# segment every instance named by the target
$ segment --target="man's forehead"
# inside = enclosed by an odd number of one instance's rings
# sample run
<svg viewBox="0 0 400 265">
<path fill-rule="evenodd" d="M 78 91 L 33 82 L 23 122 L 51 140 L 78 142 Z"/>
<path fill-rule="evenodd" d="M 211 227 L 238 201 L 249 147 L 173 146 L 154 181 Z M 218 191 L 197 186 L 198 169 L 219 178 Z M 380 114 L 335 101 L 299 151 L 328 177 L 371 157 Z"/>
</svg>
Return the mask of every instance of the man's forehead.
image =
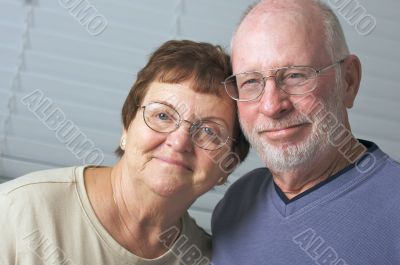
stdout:
<svg viewBox="0 0 400 265">
<path fill-rule="evenodd" d="M 249 16 L 256 15 L 271 12 L 271 13 L 284 12 L 296 12 L 311 15 L 319 12 L 319 8 L 315 0 L 263 0 L 258 3 L 253 9 L 249 11 Z"/>
<path fill-rule="evenodd" d="M 248 31 L 257 27 L 263 27 L 267 30 L 272 28 L 279 28 L 283 26 L 283 24 L 290 25 L 300 25 L 308 30 L 323 30 L 324 28 L 323 16 L 320 9 L 316 6 L 314 1 L 310 0 L 264 0 L 254 7 L 244 18 L 240 24 L 237 33 L 244 31 Z"/>
<path fill-rule="evenodd" d="M 309 30 L 322 29 L 324 24 L 322 18 L 319 14 L 303 12 L 302 10 L 284 10 L 286 9 L 270 10 L 269 9 L 264 12 L 257 12 L 251 13 L 243 20 L 238 29 L 238 33 L 249 30 L 255 27 L 262 27 L 266 30 L 283 27 L 285 25 L 298 25 L 306 28 Z"/>
<path fill-rule="evenodd" d="M 297 64 L 303 64 L 312 63 L 313 57 L 325 52 L 326 44 L 324 37 L 324 31 L 320 24 L 314 26 L 307 18 L 297 17 L 296 15 L 279 12 L 279 13 L 268 15 L 263 14 L 258 20 L 251 19 L 243 22 L 237 32 L 233 41 L 232 54 L 232 60 L 235 73 L 239 63 L 242 69 L 243 63 L 258 64 L 266 64 L 270 67 L 279 67 Z M 248 70 L 256 70 L 254 69 L 245 69 Z"/>
</svg>

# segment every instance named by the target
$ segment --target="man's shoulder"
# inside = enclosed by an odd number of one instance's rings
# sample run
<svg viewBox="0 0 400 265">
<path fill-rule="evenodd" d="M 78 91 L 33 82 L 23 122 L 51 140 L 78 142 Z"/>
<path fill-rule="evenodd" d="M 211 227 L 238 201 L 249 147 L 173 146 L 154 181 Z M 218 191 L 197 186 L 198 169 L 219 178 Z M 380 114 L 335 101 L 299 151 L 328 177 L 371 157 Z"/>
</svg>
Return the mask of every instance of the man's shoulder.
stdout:
<svg viewBox="0 0 400 265">
<path fill-rule="evenodd" d="M 389 175 L 394 177 L 400 181 L 400 163 L 396 161 L 390 157 L 387 157 L 387 162 L 384 169 Z"/>
<path fill-rule="evenodd" d="M 230 186 L 227 191 L 225 196 L 230 195 L 228 194 L 239 192 L 243 193 L 244 191 L 248 191 L 250 192 L 255 190 L 253 189 L 259 190 L 262 185 L 270 181 L 272 177 L 271 173 L 270 172 L 267 168 L 263 167 L 262 168 L 258 168 L 251 171 L 247 173 L 241 177 Z"/>
<path fill-rule="evenodd" d="M 256 202 L 264 201 L 263 199 L 266 195 L 267 189 L 272 180 L 271 174 L 267 168 L 258 168 L 249 172 L 240 178 L 231 185 L 226 192 L 222 200 L 217 205 L 213 213 L 213 217 L 221 220 L 229 215 L 231 220 L 243 214 L 258 203 Z M 220 218 L 222 215 L 224 218 Z"/>
<path fill-rule="evenodd" d="M 388 156 L 384 157 L 380 160 L 375 161 L 376 164 L 372 168 L 372 173 L 375 185 L 374 185 L 377 192 L 382 192 L 388 195 L 394 196 L 400 199 L 400 193 L 397 192 L 400 187 L 400 164 Z M 373 170 L 375 168 L 377 170 Z M 389 192 L 392 191 L 392 193 Z"/>
<path fill-rule="evenodd" d="M 389 192 L 395 188 L 396 192 L 391 195 L 400 198 L 400 194 L 397 191 L 400 187 L 400 164 L 389 155 L 379 148 L 379 146 L 372 142 L 360 139 L 359 140 L 364 146 L 368 148 L 368 152 L 358 161 L 353 166 L 351 173 L 355 176 L 360 176 L 360 179 L 365 179 L 367 184 L 362 186 L 373 190 L 373 193 L 377 195 L 381 193 L 388 195 Z"/>
</svg>

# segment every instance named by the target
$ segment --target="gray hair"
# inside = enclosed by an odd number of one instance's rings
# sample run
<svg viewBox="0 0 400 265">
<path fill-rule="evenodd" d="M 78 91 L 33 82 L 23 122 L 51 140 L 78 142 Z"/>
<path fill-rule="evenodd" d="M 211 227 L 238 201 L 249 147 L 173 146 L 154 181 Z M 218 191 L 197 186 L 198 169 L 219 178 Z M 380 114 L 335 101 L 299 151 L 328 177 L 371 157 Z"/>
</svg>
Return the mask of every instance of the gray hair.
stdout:
<svg viewBox="0 0 400 265">
<path fill-rule="evenodd" d="M 349 50 L 343 30 L 338 18 L 330 6 L 320 0 L 310 0 L 315 8 L 318 10 L 323 20 L 325 32 L 325 46 L 327 51 L 330 55 L 333 61 L 337 61 L 344 58 L 349 55 L 350 51 Z M 233 50 L 233 42 L 238 28 L 243 21 L 251 12 L 255 8 L 264 0 L 261 0 L 257 2 L 250 5 L 244 13 L 233 35 L 231 42 L 231 50 Z"/>
</svg>

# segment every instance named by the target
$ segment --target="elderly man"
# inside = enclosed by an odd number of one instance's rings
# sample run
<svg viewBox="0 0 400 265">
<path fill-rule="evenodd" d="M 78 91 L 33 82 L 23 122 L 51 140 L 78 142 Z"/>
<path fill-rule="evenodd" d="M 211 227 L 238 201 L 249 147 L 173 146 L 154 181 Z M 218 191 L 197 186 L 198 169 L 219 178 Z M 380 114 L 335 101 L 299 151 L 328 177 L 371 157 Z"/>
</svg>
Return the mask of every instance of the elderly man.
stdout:
<svg viewBox="0 0 400 265">
<path fill-rule="evenodd" d="M 317 0 L 266 0 L 260 2 L 248 11 L 234 35 L 232 43 L 232 59 L 234 75 L 225 81 L 227 93 L 237 101 L 242 128 L 251 143 L 267 167 L 254 170 L 232 185 L 214 212 L 212 221 L 213 241 L 213 264 L 239 264 L 243 265 L 260 264 L 282 265 L 303 264 L 330 264 L 334 265 L 357 264 L 370 265 L 400 264 L 400 173 L 399 164 L 391 159 L 372 142 L 358 140 L 351 135 L 347 109 L 352 107 L 359 88 L 361 77 L 361 66 L 358 57 L 350 54 L 338 19 L 329 7 Z"/>
</svg>

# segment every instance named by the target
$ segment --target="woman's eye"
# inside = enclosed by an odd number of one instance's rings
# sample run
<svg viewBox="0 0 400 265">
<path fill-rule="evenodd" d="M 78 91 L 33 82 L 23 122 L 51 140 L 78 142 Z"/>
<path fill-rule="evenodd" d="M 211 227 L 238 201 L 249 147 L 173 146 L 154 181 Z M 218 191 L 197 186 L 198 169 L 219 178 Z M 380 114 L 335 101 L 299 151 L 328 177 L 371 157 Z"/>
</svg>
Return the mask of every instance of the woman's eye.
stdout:
<svg viewBox="0 0 400 265">
<path fill-rule="evenodd" d="M 170 119 L 168 114 L 164 113 L 159 113 L 156 115 L 158 119 L 162 120 L 166 121 L 164 120 L 169 120 Z"/>
<path fill-rule="evenodd" d="M 207 127 L 204 127 L 202 128 L 203 132 L 204 132 L 209 135 L 211 136 L 215 135 L 215 131 L 211 128 Z"/>
</svg>

